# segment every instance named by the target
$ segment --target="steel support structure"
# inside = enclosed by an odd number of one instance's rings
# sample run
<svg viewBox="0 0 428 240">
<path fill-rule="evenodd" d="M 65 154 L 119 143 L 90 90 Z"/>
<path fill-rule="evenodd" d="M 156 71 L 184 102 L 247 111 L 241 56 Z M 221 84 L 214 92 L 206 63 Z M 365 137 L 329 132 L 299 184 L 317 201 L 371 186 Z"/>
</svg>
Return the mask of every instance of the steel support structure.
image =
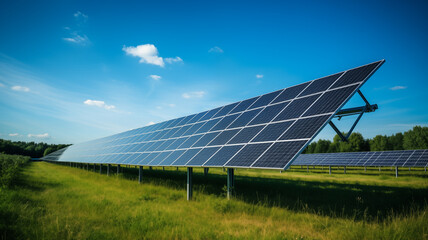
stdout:
<svg viewBox="0 0 428 240">
<path fill-rule="evenodd" d="M 375 104 L 371 105 L 359 89 L 358 93 L 365 103 L 366 105 L 364 106 L 352 108 L 345 109 L 341 110 L 337 113 L 336 113 L 334 117 L 337 117 L 339 121 L 343 117 L 350 116 L 358 114 L 358 116 L 348 132 L 347 131 L 346 136 L 339 130 L 331 120 L 330 119 L 329 124 L 342 140 L 343 141 L 347 142 L 349 138 L 357 124 L 360 120 L 364 113 L 369 112 L 373 112 L 377 110 L 379 105 Z"/>
<path fill-rule="evenodd" d="M 139 176 L 138 181 L 140 185 L 142 182 L 143 166 L 139 166 Z"/>
<path fill-rule="evenodd" d="M 102 164 L 100 164 L 99 173 L 102 174 Z"/>
<path fill-rule="evenodd" d="M 331 166 L 329 166 L 329 174 L 330 176 L 332 171 L 331 170 Z"/>
<path fill-rule="evenodd" d="M 204 176 L 207 176 L 208 174 L 209 168 L 204 168 Z"/>
<path fill-rule="evenodd" d="M 110 172 L 111 164 L 108 164 L 107 167 L 107 176 L 111 175 L 110 174 Z"/>
<path fill-rule="evenodd" d="M 227 171 L 227 199 L 230 199 L 231 197 L 234 193 L 235 180 L 234 175 L 234 169 L 232 168 L 228 168 Z"/>
<path fill-rule="evenodd" d="M 121 173 L 120 172 L 120 165 L 118 163 L 117 168 L 117 174 Z"/>
<path fill-rule="evenodd" d="M 188 167 L 187 170 L 187 199 L 189 202 L 192 198 L 193 192 L 192 186 L 192 182 L 193 168 L 192 167 Z"/>
<path fill-rule="evenodd" d="M 395 166 L 395 175 L 397 179 L 398 177 L 398 166 Z"/>
</svg>

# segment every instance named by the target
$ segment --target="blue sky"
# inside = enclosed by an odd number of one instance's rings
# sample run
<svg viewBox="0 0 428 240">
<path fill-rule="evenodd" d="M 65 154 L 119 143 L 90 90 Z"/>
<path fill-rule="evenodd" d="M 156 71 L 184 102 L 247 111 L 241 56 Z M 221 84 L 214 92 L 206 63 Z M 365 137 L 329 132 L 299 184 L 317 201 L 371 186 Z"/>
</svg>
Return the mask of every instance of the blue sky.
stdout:
<svg viewBox="0 0 428 240">
<path fill-rule="evenodd" d="M 428 80 L 426 76 L 428 41 L 428 5 L 426 1 L 244 1 L 240 2 L 218 1 L 171 1 L 136 2 L 118 1 L 95 2 L 83 1 L 4 1 L 0 3 L 0 138 L 4 139 L 58 143 L 77 143 L 157 122 L 194 113 L 266 93 L 382 59 L 387 61 L 361 89 L 369 101 L 379 105 L 379 110 L 363 117 L 356 129 L 366 137 L 405 131 L 416 125 L 428 125 Z M 334 133 L 330 128 L 326 128 L 317 137 L 331 139 Z M 337 124 L 346 131 L 354 119 L 348 118 Z M 362 106 L 362 101 L 356 95 L 346 106 Z"/>
</svg>

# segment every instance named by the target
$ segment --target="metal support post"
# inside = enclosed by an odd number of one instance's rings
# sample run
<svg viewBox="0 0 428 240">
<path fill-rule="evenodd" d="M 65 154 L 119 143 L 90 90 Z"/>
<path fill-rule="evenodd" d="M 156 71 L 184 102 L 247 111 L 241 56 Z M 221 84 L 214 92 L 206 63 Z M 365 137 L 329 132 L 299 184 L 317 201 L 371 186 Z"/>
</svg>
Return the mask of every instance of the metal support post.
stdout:
<svg viewBox="0 0 428 240">
<path fill-rule="evenodd" d="M 177 167 L 176 170 L 177 171 L 180 169 Z"/>
<path fill-rule="evenodd" d="M 381 167 L 379 165 L 379 172 L 381 172 Z"/>
<path fill-rule="evenodd" d="M 120 172 L 120 165 L 118 163 L 117 168 L 117 174 L 121 173 Z"/>
<path fill-rule="evenodd" d="M 72 163 L 70 161 L 69 165 L 70 163 L 70 167 L 72 167 Z"/>
<path fill-rule="evenodd" d="M 107 167 L 107 176 L 111 175 L 110 174 L 110 172 L 111 164 L 108 164 Z"/>
<path fill-rule="evenodd" d="M 397 179 L 398 177 L 398 166 L 396 166 L 395 169 L 395 175 Z"/>
<path fill-rule="evenodd" d="M 329 166 L 329 174 L 330 176 L 332 171 L 331 170 L 331 166 Z"/>
<path fill-rule="evenodd" d="M 364 172 L 366 172 L 366 166 L 364 166 Z"/>
<path fill-rule="evenodd" d="M 102 164 L 100 164 L 99 173 L 102 174 Z"/>
<path fill-rule="evenodd" d="M 204 176 L 207 176 L 208 174 L 209 168 L 204 168 Z"/>
<path fill-rule="evenodd" d="M 149 170 L 152 170 L 152 166 L 149 166 Z"/>
<path fill-rule="evenodd" d="M 344 174 L 346 174 L 346 166 L 344 166 Z"/>
<path fill-rule="evenodd" d="M 87 171 L 89 171 L 89 163 L 87 163 L 86 168 Z"/>
<path fill-rule="evenodd" d="M 142 176 L 143 166 L 139 166 L 139 181 L 140 185 L 142 181 Z"/>
<path fill-rule="evenodd" d="M 234 169 L 232 168 L 228 168 L 227 171 L 227 198 L 230 199 L 230 198 L 233 194 L 234 190 Z"/>
<path fill-rule="evenodd" d="M 165 167 L 162 167 L 162 170 L 165 171 Z"/>
<path fill-rule="evenodd" d="M 307 166 L 307 172 L 309 172 L 309 166 Z"/>
<path fill-rule="evenodd" d="M 189 202 L 192 198 L 193 193 L 192 186 L 192 179 L 193 169 L 192 167 L 188 167 L 187 170 L 187 199 Z"/>
</svg>

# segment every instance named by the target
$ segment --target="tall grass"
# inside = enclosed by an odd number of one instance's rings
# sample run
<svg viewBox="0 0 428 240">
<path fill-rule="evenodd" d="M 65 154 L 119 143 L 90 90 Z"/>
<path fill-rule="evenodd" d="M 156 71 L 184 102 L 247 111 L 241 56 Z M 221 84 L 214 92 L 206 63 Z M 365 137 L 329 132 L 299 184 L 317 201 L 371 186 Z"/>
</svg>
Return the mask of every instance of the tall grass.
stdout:
<svg viewBox="0 0 428 240">
<path fill-rule="evenodd" d="M 428 194 L 426 178 L 407 176 L 407 180 L 394 178 L 382 179 L 378 176 L 362 176 L 354 174 L 335 176 L 302 172 L 291 172 L 281 173 L 272 171 L 236 170 L 236 195 L 231 201 L 225 200 L 223 187 L 226 182 L 225 173 L 220 169 L 210 169 L 210 173 L 207 177 L 203 176 L 201 169 L 195 169 L 194 182 L 194 200 L 188 203 L 185 198 L 185 172 L 173 169 L 161 170 L 144 170 L 143 184 L 139 185 L 136 181 L 138 169 L 124 169 L 123 173 L 107 177 L 105 174 L 41 162 L 35 162 L 25 167 L 15 188 L 4 191 L 0 203 L 0 216 L 7 219 L 1 229 L 1 239 L 426 239 L 428 230 L 427 202 Z"/>
<path fill-rule="evenodd" d="M 11 185 L 16 178 L 19 170 L 24 164 L 28 162 L 30 158 L 25 156 L 15 155 L 0 154 L 0 190 L 7 187 Z"/>
</svg>

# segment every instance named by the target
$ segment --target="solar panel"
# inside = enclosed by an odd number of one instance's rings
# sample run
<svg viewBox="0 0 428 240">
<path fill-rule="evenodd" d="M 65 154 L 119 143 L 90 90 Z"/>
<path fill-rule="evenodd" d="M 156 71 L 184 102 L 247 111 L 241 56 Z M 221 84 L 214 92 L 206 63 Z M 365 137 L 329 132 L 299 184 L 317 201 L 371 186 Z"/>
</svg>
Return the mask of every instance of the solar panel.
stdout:
<svg viewBox="0 0 428 240">
<path fill-rule="evenodd" d="M 428 166 L 428 150 L 399 150 L 395 151 L 362 152 L 338 153 L 305 154 L 299 155 L 292 165 L 302 165 L 325 166 L 376 166 L 383 167 L 381 166 L 416 167 L 424 167 Z"/>
<path fill-rule="evenodd" d="M 367 65 L 255 97 L 206 111 L 131 130 L 84 143 L 76 144 L 54 155 L 45 157 L 46 160 L 51 159 L 55 161 L 76 162 L 82 162 L 86 161 L 112 163 L 132 163 L 136 165 L 159 166 L 207 166 L 286 169 L 305 147 L 352 96 L 385 61 L 381 60 Z M 415 164 L 421 159 L 427 159 L 421 156 L 410 161 L 406 160 L 407 164 Z M 329 163 L 329 158 L 322 160 Z"/>
</svg>

